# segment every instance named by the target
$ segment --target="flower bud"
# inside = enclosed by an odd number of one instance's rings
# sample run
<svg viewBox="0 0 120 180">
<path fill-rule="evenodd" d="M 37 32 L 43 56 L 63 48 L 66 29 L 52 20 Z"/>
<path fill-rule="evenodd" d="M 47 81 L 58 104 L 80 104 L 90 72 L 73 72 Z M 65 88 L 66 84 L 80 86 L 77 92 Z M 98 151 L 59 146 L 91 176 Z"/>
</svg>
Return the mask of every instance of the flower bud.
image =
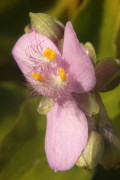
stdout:
<svg viewBox="0 0 120 180">
<path fill-rule="evenodd" d="M 96 82 L 95 91 L 102 92 L 110 91 L 111 90 L 115 88 L 120 82 L 120 61 L 116 59 L 108 59 L 104 60 L 98 63 L 95 68 L 96 74 Z"/>
<path fill-rule="evenodd" d="M 113 143 L 106 142 L 103 155 L 100 162 L 104 169 L 115 169 L 120 168 L 120 141 L 119 144 L 115 145 L 117 144 L 111 144 Z"/>
<path fill-rule="evenodd" d="M 32 28 L 34 28 L 36 32 L 42 34 L 46 36 L 50 39 L 55 43 L 56 43 L 63 37 L 64 27 L 62 23 L 58 20 L 57 19 L 50 16 L 46 14 L 42 13 L 30 13 L 29 16 L 30 16 L 31 24 Z"/>
<path fill-rule="evenodd" d="M 108 116 L 103 103 L 99 95 L 100 94 L 96 94 L 96 98 L 97 102 L 99 105 L 99 114 L 95 117 L 97 118 L 96 123 L 97 123 L 97 127 L 99 131 L 103 136 L 105 144 L 104 149 L 103 155 L 100 162 L 101 164 L 105 169 L 118 168 L 120 167 L 120 141 L 116 135 L 115 131 L 112 126 L 112 125 L 109 120 Z"/>
<path fill-rule="evenodd" d="M 96 100 L 96 98 L 94 94 L 90 93 L 84 93 L 82 94 L 74 94 L 74 98 L 75 98 L 80 108 L 81 109 L 82 109 L 87 116 L 92 117 L 94 115 L 98 114 L 99 112 L 99 106 Z"/>
<path fill-rule="evenodd" d="M 96 93 L 96 100 L 99 106 L 99 113 L 94 117 L 96 120 L 96 125 L 99 132 L 103 135 L 104 139 L 110 142 L 111 143 L 113 143 L 113 139 L 115 132 L 113 127 L 108 117 L 108 115 L 104 105 L 101 98 L 99 94 Z"/>
<path fill-rule="evenodd" d="M 92 61 L 94 65 L 95 63 L 96 65 L 96 60 L 97 62 L 96 58 L 96 54 L 95 50 L 93 46 L 90 42 L 86 42 L 84 46 L 86 50 L 86 52 Z"/>
<path fill-rule="evenodd" d="M 52 99 L 46 97 L 42 97 L 42 98 L 39 105 L 37 110 L 39 113 L 40 114 L 45 115 L 51 110 L 53 103 Z"/>
<path fill-rule="evenodd" d="M 63 47 L 64 39 L 63 38 L 59 41 L 58 46 L 58 48 L 62 55 L 63 51 Z"/>
<path fill-rule="evenodd" d="M 26 25 L 24 29 L 25 34 L 26 33 L 30 33 L 31 32 L 31 28 L 30 24 L 28 25 Z"/>
<path fill-rule="evenodd" d="M 103 138 L 98 132 L 94 131 L 92 131 L 90 135 L 86 146 L 83 152 L 79 158 L 76 164 L 78 166 L 83 168 L 87 168 L 90 169 L 95 167 L 100 160 L 101 157 L 103 153 L 104 146 L 104 142 Z"/>
</svg>

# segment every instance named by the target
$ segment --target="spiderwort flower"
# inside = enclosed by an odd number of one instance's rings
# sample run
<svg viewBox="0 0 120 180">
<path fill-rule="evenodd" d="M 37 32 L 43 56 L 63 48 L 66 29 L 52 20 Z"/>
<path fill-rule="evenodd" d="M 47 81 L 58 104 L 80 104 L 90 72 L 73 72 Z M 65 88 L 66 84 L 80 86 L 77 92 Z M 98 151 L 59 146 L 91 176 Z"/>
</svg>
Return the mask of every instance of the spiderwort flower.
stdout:
<svg viewBox="0 0 120 180">
<path fill-rule="evenodd" d="M 41 34 L 36 33 L 35 30 L 29 33 L 22 36 L 15 45 L 13 49 L 12 53 L 18 65 L 29 83 L 37 93 L 48 97 L 52 99 L 54 103 L 52 108 L 47 115 L 47 125 L 46 132 L 45 149 L 48 162 L 51 168 L 56 171 L 65 170 L 69 169 L 74 166 L 79 157 L 86 145 L 88 138 L 88 128 L 87 119 L 85 115 L 79 107 L 72 95 L 72 93 L 83 93 L 88 92 L 94 88 L 95 84 L 95 73 L 93 65 L 83 46 L 79 42 L 73 29 L 72 25 L 69 21 L 65 27 L 63 49 L 62 55 L 59 50 L 53 42 L 45 36 Z"/>
</svg>

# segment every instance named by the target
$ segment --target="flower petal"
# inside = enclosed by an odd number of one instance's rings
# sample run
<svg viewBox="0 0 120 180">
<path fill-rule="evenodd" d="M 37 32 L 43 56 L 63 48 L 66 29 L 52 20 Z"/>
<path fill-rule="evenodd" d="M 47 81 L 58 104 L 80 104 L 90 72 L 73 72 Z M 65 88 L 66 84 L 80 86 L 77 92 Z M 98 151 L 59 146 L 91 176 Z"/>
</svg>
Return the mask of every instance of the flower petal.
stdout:
<svg viewBox="0 0 120 180">
<path fill-rule="evenodd" d="M 85 50 L 80 44 L 77 38 L 71 23 L 69 21 L 66 25 L 65 29 L 64 38 L 63 53 L 63 57 L 66 62 L 70 65 L 69 70 L 73 78 L 78 82 L 79 86 L 78 91 L 76 88 L 76 92 L 87 92 L 91 90 L 94 87 L 95 83 L 95 73 L 94 68 L 91 61 L 89 57 L 86 53 Z"/>
<path fill-rule="evenodd" d="M 55 103 L 51 111 L 48 113 L 47 118 L 47 126 L 46 135 L 45 148 L 48 161 L 49 164 L 52 169 L 56 171 L 61 171 L 69 169 L 73 167 L 84 148 L 86 144 L 88 136 L 88 127 L 86 118 L 84 114 L 78 107 L 75 101 L 73 99 L 71 100 L 66 100 L 63 104 Z"/>
<path fill-rule="evenodd" d="M 49 48 L 53 50 L 58 54 L 60 54 L 59 51 L 52 41 L 43 35 L 39 34 L 34 31 L 33 31 L 30 33 L 26 34 L 19 38 L 19 39 L 15 45 L 12 51 L 13 56 L 21 70 L 25 76 L 30 72 L 30 68 L 31 69 L 35 66 L 37 66 L 37 64 L 41 65 L 40 63 L 41 55 L 45 49 Z"/>
</svg>

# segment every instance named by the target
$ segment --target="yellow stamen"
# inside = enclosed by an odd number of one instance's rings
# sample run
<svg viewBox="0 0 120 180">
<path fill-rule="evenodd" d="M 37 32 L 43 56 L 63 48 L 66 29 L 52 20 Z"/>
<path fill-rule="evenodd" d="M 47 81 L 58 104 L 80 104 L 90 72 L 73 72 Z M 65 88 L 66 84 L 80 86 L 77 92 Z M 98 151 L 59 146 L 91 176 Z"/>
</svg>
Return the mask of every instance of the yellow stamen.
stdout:
<svg viewBox="0 0 120 180">
<path fill-rule="evenodd" d="M 43 51 L 44 56 L 51 60 L 55 60 L 56 56 L 56 52 L 53 50 L 49 48 L 47 48 L 47 49 Z"/>
<path fill-rule="evenodd" d="M 58 70 L 59 74 L 60 77 L 63 82 L 66 80 L 66 73 L 63 68 L 60 67 Z"/>
<path fill-rule="evenodd" d="M 41 74 L 35 73 L 33 73 L 35 72 L 31 73 L 31 77 L 32 76 L 37 80 L 41 82 L 44 82 L 44 78 Z"/>
</svg>

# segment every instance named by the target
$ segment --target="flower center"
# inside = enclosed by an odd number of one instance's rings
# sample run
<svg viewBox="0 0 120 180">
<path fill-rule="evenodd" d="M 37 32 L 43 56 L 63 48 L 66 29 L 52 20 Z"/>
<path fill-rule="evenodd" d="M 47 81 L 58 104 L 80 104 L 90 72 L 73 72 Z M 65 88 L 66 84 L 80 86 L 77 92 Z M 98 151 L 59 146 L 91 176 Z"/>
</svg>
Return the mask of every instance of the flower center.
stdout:
<svg viewBox="0 0 120 180">
<path fill-rule="evenodd" d="M 34 73 L 31 73 L 31 76 L 35 78 L 37 80 L 41 82 L 45 82 L 44 81 L 45 78 L 40 74 L 36 73 L 32 72 Z"/>
<path fill-rule="evenodd" d="M 53 76 L 54 79 L 56 79 L 55 82 L 57 80 L 58 83 L 56 83 L 60 85 L 62 80 L 62 82 L 65 82 L 66 80 L 66 73 L 64 69 L 60 67 L 61 68 L 58 68 L 57 72 L 58 70 L 58 75 Z M 43 82 L 45 81 L 45 79 L 42 75 L 38 73 L 32 72 L 31 75 L 33 77 L 38 81 Z M 51 76 L 52 78 L 52 73 Z"/>
<path fill-rule="evenodd" d="M 47 48 L 47 49 L 43 51 L 43 55 L 49 59 L 50 60 L 55 60 L 56 56 L 56 52 L 53 50 L 49 48 Z"/>
<path fill-rule="evenodd" d="M 64 69 L 60 67 L 61 68 L 58 68 L 59 75 L 61 80 L 64 82 L 66 79 L 66 73 Z"/>
<path fill-rule="evenodd" d="M 33 71 L 30 75 L 35 79 L 33 79 L 34 81 L 36 90 L 39 90 L 40 91 L 42 95 L 52 98 L 58 99 L 59 98 L 63 96 L 61 95 L 64 95 L 66 91 L 65 90 L 66 86 L 67 88 L 68 83 L 67 74 L 64 69 L 65 68 L 59 67 L 54 67 L 56 68 L 52 68 L 46 72 L 45 70 L 44 72 L 44 70 L 40 72 L 42 74 L 39 74 L 39 70 L 38 72 Z"/>
</svg>

